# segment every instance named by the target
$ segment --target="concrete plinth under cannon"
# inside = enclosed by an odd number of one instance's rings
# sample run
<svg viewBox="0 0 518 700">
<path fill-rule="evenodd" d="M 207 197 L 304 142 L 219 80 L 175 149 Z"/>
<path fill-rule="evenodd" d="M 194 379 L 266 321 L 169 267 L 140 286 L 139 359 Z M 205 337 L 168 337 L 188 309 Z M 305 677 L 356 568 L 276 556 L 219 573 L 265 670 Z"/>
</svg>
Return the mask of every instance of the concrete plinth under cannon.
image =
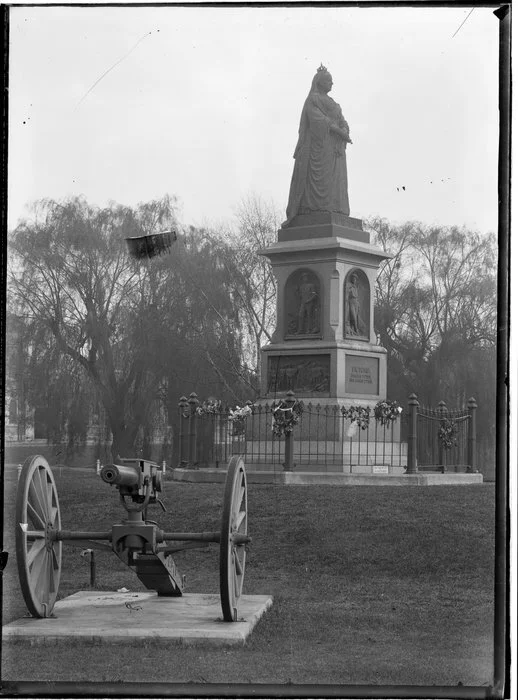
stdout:
<svg viewBox="0 0 518 700">
<path fill-rule="evenodd" d="M 81 591 L 55 603 L 54 617 L 38 619 L 34 618 L 23 618 L 3 626 L 3 642 L 24 640 L 44 644 L 70 640 L 102 644 L 154 640 L 163 640 L 189 645 L 225 646 L 244 643 L 262 614 L 272 605 L 273 599 L 267 595 L 244 595 L 240 597 L 239 620 L 233 623 L 223 622 L 219 594 L 186 594 L 177 598 L 160 597 L 154 592 L 136 592 Z"/>
</svg>

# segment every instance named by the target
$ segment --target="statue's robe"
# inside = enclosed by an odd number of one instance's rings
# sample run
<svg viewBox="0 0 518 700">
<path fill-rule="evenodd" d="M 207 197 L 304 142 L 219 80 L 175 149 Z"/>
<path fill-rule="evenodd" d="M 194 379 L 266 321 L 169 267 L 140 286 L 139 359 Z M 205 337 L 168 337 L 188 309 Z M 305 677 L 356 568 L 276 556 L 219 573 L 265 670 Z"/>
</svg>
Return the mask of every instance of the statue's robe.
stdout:
<svg viewBox="0 0 518 700">
<path fill-rule="evenodd" d="M 348 132 L 348 126 L 343 117 L 340 106 L 329 96 L 315 90 L 309 94 L 304 105 L 300 122 L 298 142 L 294 154 L 295 162 L 287 209 L 287 220 L 282 226 L 287 226 L 296 215 L 313 212 L 338 212 L 348 216 L 350 212 L 348 194 L 347 170 L 345 150 L 347 142 L 329 128 L 333 124 Z"/>
</svg>

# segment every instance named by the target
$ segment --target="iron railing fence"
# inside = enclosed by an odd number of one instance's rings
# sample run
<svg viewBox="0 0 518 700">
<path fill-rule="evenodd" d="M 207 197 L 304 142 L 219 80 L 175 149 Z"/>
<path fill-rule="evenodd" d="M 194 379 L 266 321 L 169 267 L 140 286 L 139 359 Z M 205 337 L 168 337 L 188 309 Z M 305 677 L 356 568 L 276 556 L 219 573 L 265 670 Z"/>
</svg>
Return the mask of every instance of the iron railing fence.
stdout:
<svg viewBox="0 0 518 700">
<path fill-rule="evenodd" d="M 293 460 L 297 468 L 317 466 L 328 471 L 353 471 L 356 467 L 369 466 L 406 467 L 406 443 L 404 437 L 406 433 L 406 419 L 382 426 L 371 416 L 365 427 L 361 428 L 344 415 L 338 406 L 323 405 L 309 402 L 305 405 L 298 424 L 293 431 Z M 250 444 L 252 461 L 261 462 L 268 461 L 268 456 L 261 446 L 255 451 L 256 444 L 253 440 Z M 278 447 L 273 462 L 284 463 L 286 459 L 285 450 L 280 444 L 285 439 L 275 438 Z M 264 406 L 270 413 L 269 423 L 264 426 L 271 434 L 271 406 Z"/>
<path fill-rule="evenodd" d="M 256 405 L 248 404 L 249 414 L 242 418 L 235 416 L 233 411 L 220 405 L 199 406 L 195 394 L 180 401 L 179 460 L 182 466 L 224 467 L 233 454 L 243 454 L 249 467 L 259 469 L 288 469 L 330 471 L 353 471 L 357 468 L 374 466 L 396 468 L 405 468 L 407 456 L 406 444 L 407 422 L 405 415 L 387 425 L 380 425 L 372 415 L 363 430 L 342 414 L 340 407 L 307 402 L 298 423 L 289 435 L 275 436 L 272 429 L 272 410 L 274 403 L 266 401 Z M 287 447 L 292 448 L 287 458 Z"/>
<path fill-rule="evenodd" d="M 274 402 L 263 401 L 255 405 L 249 403 L 237 412 L 218 403 L 200 404 L 194 392 L 187 400 L 183 396 L 179 404 L 180 416 L 178 436 L 179 465 L 191 467 L 225 467 L 232 455 L 242 454 L 251 469 L 345 472 L 371 471 L 383 473 L 429 471 L 476 471 L 476 402 L 471 398 L 465 408 L 449 410 L 442 401 L 435 409 L 420 406 L 414 393 L 409 397 L 408 408 L 395 420 L 382 424 L 372 415 L 360 423 L 353 421 L 337 406 L 307 402 L 293 431 L 276 436 L 272 429 Z M 289 391 L 285 401 L 295 403 L 294 393 Z"/>
</svg>

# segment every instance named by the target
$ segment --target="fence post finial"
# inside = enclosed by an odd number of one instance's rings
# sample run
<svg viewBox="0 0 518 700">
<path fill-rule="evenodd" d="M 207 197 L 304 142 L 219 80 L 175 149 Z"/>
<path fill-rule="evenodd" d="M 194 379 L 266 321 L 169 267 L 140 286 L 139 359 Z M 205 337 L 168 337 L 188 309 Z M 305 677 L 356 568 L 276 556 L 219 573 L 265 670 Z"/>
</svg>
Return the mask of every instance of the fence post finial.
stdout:
<svg viewBox="0 0 518 700">
<path fill-rule="evenodd" d="M 407 465 L 406 474 L 414 474 L 418 472 L 417 465 L 417 411 L 419 406 L 419 402 L 415 393 L 411 393 L 408 398 L 409 419 L 408 434 L 408 444 Z"/>
</svg>

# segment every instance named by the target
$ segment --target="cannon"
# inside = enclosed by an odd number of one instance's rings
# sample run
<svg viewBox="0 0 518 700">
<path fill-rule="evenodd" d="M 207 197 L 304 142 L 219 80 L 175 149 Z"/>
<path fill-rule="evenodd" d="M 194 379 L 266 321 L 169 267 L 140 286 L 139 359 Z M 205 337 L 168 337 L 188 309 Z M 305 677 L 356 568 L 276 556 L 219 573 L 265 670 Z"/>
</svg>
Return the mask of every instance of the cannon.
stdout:
<svg viewBox="0 0 518 700">
<path fill-rule="evenodd" d="M 165 507 L 160 498 L 163 488 L 161 468 L 156 463 L 143 459 L 121 459 L 119 464 L 104 465 L 99 473 L 102 480 L 117 489 L 126 517 L 106 531 L 72 531 L 62 529 L 59 502 L 54 476 L 45 458 L 33 455 L 26 460 L 20 473 L 16 500 L 16 549 L 19 578 L 24 600 L 31 615 L 40 618 L 50 617 L 59 591 L 63 541 L 93 548 L 112 550 L 134 572 L 147 589 L 156 591 L 159 596 L 182 596 L 186 579 L 179 573 L 172 555 L 176 552 L 215 543 L 220 547 L 220 595 L 223 620 L 227 622 L 237 621 L 245 571 L 246 547 L 252 539 L 248 536 L 247 482 L 242 456 L 233 456 L 229 461 L 224 491 L 221 526 L 220 531 L 191 533 L 167 532 L 159 528 L 157 522 L 147 519 L 147 508 L 156 503 L 165 511 Z"/>
</svg>

